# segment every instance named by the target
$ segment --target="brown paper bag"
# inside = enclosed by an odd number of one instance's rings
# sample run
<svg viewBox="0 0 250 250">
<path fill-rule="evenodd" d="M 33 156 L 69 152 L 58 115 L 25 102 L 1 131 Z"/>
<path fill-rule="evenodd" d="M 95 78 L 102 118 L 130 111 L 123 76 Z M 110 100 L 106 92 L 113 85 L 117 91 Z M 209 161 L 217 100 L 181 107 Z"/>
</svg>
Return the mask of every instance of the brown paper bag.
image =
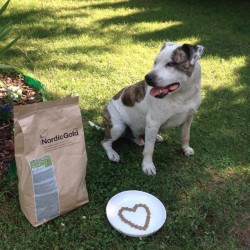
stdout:
<svg viewBox="0 0 250 250">
<path fill-rule="evenodd" d="M 21 209 L 29 221 L 34 226 L 38 226 L 58 216 L 66 213 L 88 202 L 88 195 L 86 187 L 85 179 L 87 159 L 84 134 L 81 115 L 77 97 L 67 97 L 62 99 L 43 103 L 38 103 L 14 107 L 14 114 L 15 146 L 15 154 L 19 183 L 19 197 Z"/>
</svg>

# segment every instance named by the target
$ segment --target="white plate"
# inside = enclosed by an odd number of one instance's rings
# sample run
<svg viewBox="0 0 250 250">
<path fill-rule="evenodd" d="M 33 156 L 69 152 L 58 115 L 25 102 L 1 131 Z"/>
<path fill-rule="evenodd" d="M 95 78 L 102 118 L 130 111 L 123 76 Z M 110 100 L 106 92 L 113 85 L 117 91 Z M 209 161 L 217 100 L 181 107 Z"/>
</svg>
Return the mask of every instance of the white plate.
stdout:
<svg viewBox="0 0 250 250">
<path fill-rule="evenodd" d="M 140 237 L 147 236 L 156 232 L 162 227 L 165 222 L 167 216 L 165 208 L 161 201 L 154 196 L 148 193 L 134 190 L 130 190 L 119 193 L 111 198 L 108 203 L 106 207 L 106 211 L 107 217 L 110 223 L 116 230 L 129 236 Z"/>
</svg>

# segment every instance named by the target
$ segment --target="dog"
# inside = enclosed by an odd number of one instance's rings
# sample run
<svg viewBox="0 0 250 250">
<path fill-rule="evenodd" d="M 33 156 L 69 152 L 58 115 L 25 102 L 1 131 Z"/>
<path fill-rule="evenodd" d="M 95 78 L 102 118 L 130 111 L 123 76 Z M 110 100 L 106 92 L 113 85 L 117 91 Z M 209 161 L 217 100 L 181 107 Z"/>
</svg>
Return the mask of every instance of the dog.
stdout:
<svg viewBox="0 0 250 250">
<path fill-rule="evenodd" d="M 142 170 L 148 175 L 156 175 L 156 169 L 152 159 L 155 143 L 157 141 L 162 141 L 161 135 L 158 135 L 159 130 L 166 130 L 177 126 L 181 126 L 181 135 L 182 149 L 185 155 L 189 156 L 194 154 L 194 150 L 189 146 L 190 134 L 190 128 L 193 118 L 201 103 L 201 92 L 200 88 L 201 82 L 201 68 L 199 63 L 199 59 L 203 53 L 204 47 L 200 45 L 195 45 L 185 44 L 181 45 L 171 42 L 166 42 L 162 46 L 155 60 L 153 68 L 145 77 L 145 79 L 122 89 L 110 100 L 104 110 L 103 117 L 103 121 L 105 136 L 101 144 L 106 152 L 110 161 L 119 162 L 120 158 L 118 154 L 112 147 L 113 142 L 123 136 L 128 136 L 137 144 L 144 147 L 143 153 Z"/>
</svg>

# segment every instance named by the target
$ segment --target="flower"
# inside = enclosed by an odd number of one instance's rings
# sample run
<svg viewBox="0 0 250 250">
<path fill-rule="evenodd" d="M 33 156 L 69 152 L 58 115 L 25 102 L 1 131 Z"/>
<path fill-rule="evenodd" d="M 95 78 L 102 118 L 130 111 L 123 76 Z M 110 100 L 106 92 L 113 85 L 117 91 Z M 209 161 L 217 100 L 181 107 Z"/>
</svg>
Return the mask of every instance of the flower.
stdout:
<svg viewBox="0 0 250 250">
<path fill-rule="evenodd" d="M 1 99 L 0 106 L 0 123 L 9 122 L 11 120 L 12 116 L 13 105 L 12 101 L 13 102 L 11 97 L 7 95 Z"/>
</svg>

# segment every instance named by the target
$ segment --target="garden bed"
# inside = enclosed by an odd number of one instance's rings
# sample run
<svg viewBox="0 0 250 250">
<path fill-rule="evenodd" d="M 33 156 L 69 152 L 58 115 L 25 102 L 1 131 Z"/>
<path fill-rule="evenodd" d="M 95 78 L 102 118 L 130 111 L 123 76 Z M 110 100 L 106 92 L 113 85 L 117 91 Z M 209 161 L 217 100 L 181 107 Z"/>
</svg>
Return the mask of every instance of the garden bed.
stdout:
<svg viewBox="0 0 250 250">
<path fill-rule="evenodd" d="M 23 105 L 35 103 L 42 101 L 42 96 L 41 92 L 42 84 L 32 78 L 23 75 L 17 74 L 10 74 L 12 75 L 4 74 L 0 74 L 0 80 L 5 84 L 0 86 L 0 115 L 1 113 L 0 122 L 0 179 L 7 175 L 9 170 L 10 163 L 14 161 L 14 134 L 13 129 L 14 125 L 13 116 L 13 107 L 16 105 Z"/>
</svg>

